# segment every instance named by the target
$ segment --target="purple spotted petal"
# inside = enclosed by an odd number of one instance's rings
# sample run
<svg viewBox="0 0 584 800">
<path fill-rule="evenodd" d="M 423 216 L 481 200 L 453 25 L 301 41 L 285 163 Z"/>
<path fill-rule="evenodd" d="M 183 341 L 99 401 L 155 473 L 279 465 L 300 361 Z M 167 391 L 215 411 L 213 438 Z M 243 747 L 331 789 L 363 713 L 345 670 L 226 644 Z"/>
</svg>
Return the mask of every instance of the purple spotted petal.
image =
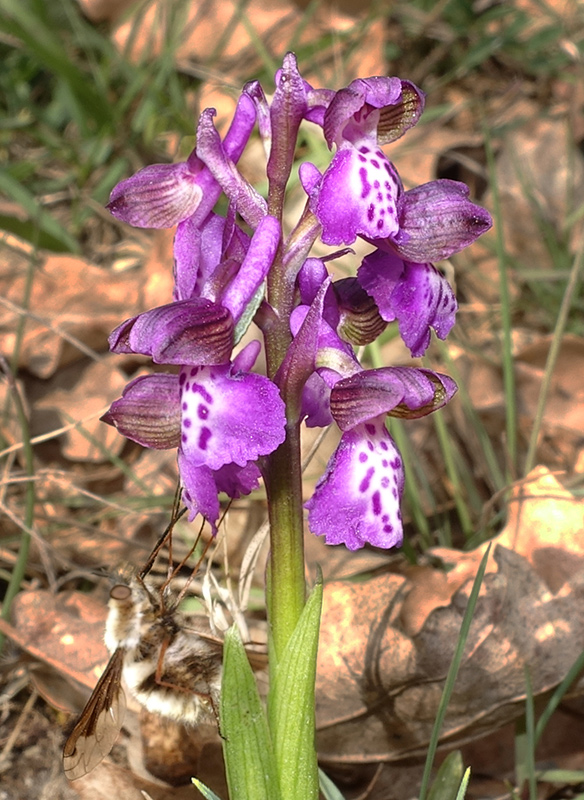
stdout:
<svg viewBox="0 0 584 800">
<path fill-rule="evenodd" d="M 392 239 L 392 243 L 403 258 L 418 263 L 438 261 L 444 259 L 468 246 L 493 225 L 489 212 L 468 200 L 469 190 L 464 183 L 442 179 L 427 183 L 405 192 L 400 198 L 398 204 L 400 233 Z"/>
<path fill-rule="evenodd" d="M 382 418 L 378 418 L 344 433 L 337 449 L 330 460 L 325 473 L 319 482 L 311 499 L 305 504 L 309 511 L 309 527 L 315 535 L 323 535 L 327 544 L 345 544 L 348 549 L 355 550 L 369 544 L 377 547 L 388 548 L 401 544 L 403 537 L 401 515 L 399 505 L 404 483 L 404 474 L 401 456 L 386 429 Z"/>
<path fill-rule="evenodd" d="M 425 369 L 409 367 L 386 367 L 370 370 L 363 370 L 337 382 L 332 389 L 330 400 L 331 413 L 341 430 L 345 431 L 386 413 L 395 416 L 413 419 L 424 416 L 445 405 L 452 397 L 457 389 L 455 382 L 448 376 Z"/>
<path fill-rule="evenodd" d="M 358 273 L 359 283 L 374 300 L 383 319 L 387 321 L 398 320 L 400 334 L 404 342 L 409 347 L 413 357 L 419 357 L 424 354 L 430 342 L 430 328 L 434 329 L 439 338 L 445 339 L 454 325 L 457 306 L 456 298 L 446 278 L 432 265 L 407 262 L 392 254 L 377 250 L 364 259 Z"/>
<path fill-rule="evenodd" d="M 182 449 L 189 462 L 195 465 L 205 464 L 214 470 L 233 462 L 242 467 L 261 456 L 271 453 L 285 439 L 285 408 L 277 387 L 268 378 L 256 374 L 235 372 L 230 366 L 184 368 L 180 373 L 182 421 Z"/>
<path fill-rule="evenodd" d="M 321 241 L 329 245 L 352 244 L 358 235 L 373 239 L 381 239 L 394 236 L 399 231 L 397 204 L 402 188 L 398 174 L 383 152 L 372 142 L 363 142 L 358 148 L 350 147 L 339 150 L 333 158 L 321 181 L 320 186 L 310 197 L 311 208 L 322 227 Z"/>
<path fill-rule="evenodd" d="M 180 442 L 180 398 L 178 376 L 162 373 L 140 376 L 125 387 L 121 398 L 113 402 L 110 408 L 101 420 L 117 428 L 121 434 L 145 447 L 156 449 L 170 449 L 178 446 Z"/>
<path fill-rule="evenodd" d="M 117 184 L 111 193 L 107 207 L 114 216 L 135 227 L 152 228 L 169 228 L 192 215 L 196 210 L 202 198 L 202 190 L 198 183 L 198 172 L 192 172 L 187 163 L 157 164 L 148 166 L 129 178 Z"/>
<path fill-rule="evenodd" d="M 220 510 L 218 491 L 213 472 L 209 467 L 204 465 L 196 466 L 179 449 L 178 456 L 178 464 L 180 479 L 183 488 L 182 499 L 188 510 L 188 517 L 191 522 L 199 514 L 206 518 L 212 528 L 213 535 L 217 534 L 217 522 L 219 518 Z"/>
<path fill-rule="evenodd" d="M 238 498 L 249 493 L 259 485 L 260 474 L 256 465 L 252 463 L 242 467 L 232 464 L 228 464 L 215 472 L 205 465 L 195 467 L 180 449 L 178 459 L 179 472 L 183 489 L 183 501 L 187 507 L 190 521 L 199 513 L 206 518 L 212 528 L 213 535 L 217 534 L 217 524 L 220 512 L 218 493 L 223 492 L 232 498 Z"/>
<path fill-rule="evenodd" d="M 139 353 L 151 356 L 156 363 L 171 364 L 219 364 L 228 362 L 233 344 L 233 318 L 228 310 L 203 298 L 194 298 L 159 307 L 127 320 L 112 332 L 109 339 L 110 349 L 118 353 Z"/>
</svg>

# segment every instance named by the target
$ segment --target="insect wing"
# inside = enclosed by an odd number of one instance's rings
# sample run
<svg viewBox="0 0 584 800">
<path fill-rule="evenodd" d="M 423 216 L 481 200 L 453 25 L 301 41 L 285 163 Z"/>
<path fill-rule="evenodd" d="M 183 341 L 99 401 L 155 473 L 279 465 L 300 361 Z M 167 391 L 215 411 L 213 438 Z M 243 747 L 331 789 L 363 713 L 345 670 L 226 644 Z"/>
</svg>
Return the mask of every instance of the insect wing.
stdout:
<svg viewBox="0 0 584 800">
<path fill-rule="evenodd" d="M 126 706 L 124 693 L 121 684 L 121 679 L 124 656 L 124 649 L 118 648 L 112 656 L 64 747 L 63 756 L 64 771 L 69 780 L 75 780 L 90 772 L 111 750 L 121 728 Z"/>
</svg>

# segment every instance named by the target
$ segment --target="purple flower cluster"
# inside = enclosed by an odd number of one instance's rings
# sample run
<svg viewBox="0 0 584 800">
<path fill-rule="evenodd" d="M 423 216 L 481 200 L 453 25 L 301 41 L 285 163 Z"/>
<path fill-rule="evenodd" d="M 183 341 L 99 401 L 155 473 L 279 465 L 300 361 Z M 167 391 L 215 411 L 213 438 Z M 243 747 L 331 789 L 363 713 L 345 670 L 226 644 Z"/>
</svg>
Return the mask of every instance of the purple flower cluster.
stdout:
<svg viewBox="0 0 584 800">
<path fill-rule="evenodd" d="M 491 226 L 490 214 L 469 200 L 466 185 L 441 179 L 406 191 L 395 168 L 380 147 L 396 140 L 418 121 L 424 106 L 423 93 L 409 81 L 382 77 L 355 80 L 342 90 L 314 89 L 299 75 L 294 55 L 288 54 L 276 77 L 276 89 L 270 104 L 257 81 L 244 86 L 228 132 L 222 141 L 213 124 L 214 110 L 206 109 L 199 118 L 196 149 L 184 163 L 148 166 L 114 188 L 108 208 L 116 217 L 137 227 L 162 228 L 176 226 L 173 301 L 127 320 L 112 333 L 110 343 L 113 352 L 148 354 L 155 363 L 178 366 L 178 374 L 158 373 L 134 379 L 103 418 L 128 437 L 150 448 L 177 448 L 183 496 L 192 518 L 200 512 L 215 530 L 219 516 L 219 492 L 235 498 L 254 490 L 271 454 L 283 443 L 292 425 L 325 426 L 334 421 L 342 432 L 340 442 L 306 507 L 312 532 L 356 550 L 367 543 L 387 548 L 402 542 L 400 503 L 404 480 L 401 457 L 385 426 L 386 415 L 418 418 L 446 404 L 457 389 L 450 377 L 417 367 L 362 369 L 353 347 L 374 341 L 390 321 L 397 321 L 402 339 L 415 357 L 425 354 L 432 330 L 444 339 L 455 322 L 456 300 L 448 283 L 432 263 L 463 249 Z M 299 175 L 308 200 L 300 220 L 287 236 L 281 228 L 285 193 L 294 160 L 298 131 L 303 120 L 320 128 L 334 156 L 323 174 L 312 163 L 301 163 Z M 333 281 L 324 260 L 309 256 L 318 237 L 324 244 L 346 248 L 360 236 L 373 246 L 353 277 Z M 264 199 L 242 176 L 236 165 L 256 124 L 267 152 L 268 199 Z M 258 339 L 233 352 L 253 320 L 265 338 L 269 375 L 253 372 L 262 345 Z M 222 193 L 229 203 L 224 217 L 214 210 Z"/>
</svg>

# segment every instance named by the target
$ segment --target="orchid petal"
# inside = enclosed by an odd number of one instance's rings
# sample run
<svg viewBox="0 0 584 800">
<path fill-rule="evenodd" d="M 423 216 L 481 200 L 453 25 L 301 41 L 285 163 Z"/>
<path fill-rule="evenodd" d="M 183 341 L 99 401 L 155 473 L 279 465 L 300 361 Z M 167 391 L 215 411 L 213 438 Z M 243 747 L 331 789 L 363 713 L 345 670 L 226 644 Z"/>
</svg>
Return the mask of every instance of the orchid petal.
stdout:
<svg viewBox="0 0 584 800">
<path fill-rule="evenodd" d="M 416 124 L 422 113 L 424 106 L 424 95 L 411 81 L 403 81 L 396 77 L 385 77 L 376 76 L 364 79 L 356 79 L 347 87 L 338 91 L 330 103 L 325 114 L 323 130 L 330 148 L 335 141 L 340 147 L 342 139 L 352 141 L 365 135 L 380 144 L 387 144 L 397 139 Z"/>
<path fill-rule="evenodd" d="M 367 293 L 373 298 L 383 319 L 389 321 L 398 320 L 400 335 L 414 357 L 423 356 L 430 342 L 430 328 L 434 329 L 439 337 L 444 340 L 454 325 L 457 306 L 456 298 L 446 278 L 431 264 L 421 264 L 404 261 L 396 255 L 377 250 L 366 257 L 358 271 L 358 280 Z"/>
<path fill-rule="evenodd" d="M 156 164 L 145 167 L 129 178 L 118 183 L 111 193 L 107 207 L 115 217 L 135 227 L 150 228 L 170 228 L 194 213 L 202 199 L 202 190 L 198 183 L 198 173 L 193 173 L 185 162 L 175 164 Z"/>
<path fill-rule="evenodd" d="M 283 61 L 282 69 L 278 71 L 276 89 L 270 107 L 271 129 L 272 137 L 270 153 L 267 166 L 267 175 L 271 188 L 277 186 L 283 193 L 291 171 L 294 160 L 298 131 L 301 123 L 308 109 L 307 104 L 305 84 L 298 71 L 296 59 L 294 53 L 287 53 Z"/>
<path fill-rule="evenodd" d="M 178 459 L 179 471 L 183 488 L 183 501 L 187 507 L 190 521 L 199 513 L 206 518 L 211 526 L 213 535 L 217 534 L 217 524 L 220 512 L 218 493 L 223 491 L 231 498 L 238 498 L 251 492 L 259 485 L 260 472 L 255 464 L 250 463 L 242 467 L 232 464 L 228 464 L 216 471 L 211 470 L 207 465 L 195 466 L 183 452 L 179 450 Z"/>
<path fill-rule="evenodd" d="M 348 549 L 355 550 L 369 544 L 378 547 L 389 548 L 401 544 L 403 538 L 401 516 L 399 504 L 404 484 L 404 474 L 401 456 L 385 427 L 382 417 L 358 426 L 343 434 L 340 443 L 329 462 L 325 473 L 318 483 L 312 497 L 305 505 L 309 511 L 309 524 L 311 531 L 317 535 L 323 535 L 327 544 L 345 544 Z"/>
<path fill-rule="evenodd" d="M 285 408 L 277 387 L 266 377 L 250 373 L 237 373 L 230 366 L 184 368 L 180 373 L 182 422 L 182 451 L 193 465 L 205 464 L 215 470 L 232 461 L 242 467 L 248 462 L 270 453 L 285 440 Z"/>
<path fill-rule="evenodd" d="M 273 262 L 280 241 L 281 229 L 278 220 L 271 216 L 266 216 L 260 221 L 250 243 L 247 253 L 235 277 L 224 292 L 221 298 L 222 305 L 230 310 L 234 320 L 238 321 L 246 307 L 265 278 Z"/>
<path fill-rule="evenodd" d="M 228 310 L 203 298 L 193 298 L 189 300 L 178 301 L 156 308 L 125 321 L 112 332 L 109 339 L 110 349 L 118 353 L 139 353 L 150 356 L 155 363 L 174 364 L 219 364 L 228 362 L 233 343 L 233 318 Z"/>
<path fill-rule="evenodd" d="M 417 418 L 424 416 L 443 406 L 452 398 L 457 388 L 455 382 L 447 376 L 426 369 L 407 367 L 386 367 L 370 370 L 363 370 L 337 382 L 332 389 L 330 400 L 331 413 L 341 430 L 345 431 L 386 413 L 396 417 Z"/>
<path fill-rule="evenodd" d="M 179 446 L 181 421 L 180 412 L 180 398 L 178 376 L 162 373 L 140 376 L 125 387 L 121 398 L 113 402 L 110 408 L 100 419 L 116 428 L 121 434 L 145 447 L 156 449 L 169 449 Z"/>
<path fill-rule="evenodd" d="M 259 222 L 267 212 L 267 206 L 265 201 L 257 191 L 239 173 L 234 163 L 228 156 L 213 123 L 213 118 L 216 113 L 214 109 L 205 109 L 200 116 L 197 134 L 197 155 L 204 162 L 227 196 L 235 205 L 238 211 L 249 225 L 253 228 L 257 227 Z"/>
<path fill-rule="evenodd" d="M 406 260 L 419 263 L 435 261 L 444 259 L 468 246 L 493 225 L 489 212 L 468 200 L 469 190 L 465 184 L 445 179 L 427 183 L 405 192 L 401 197 L 398 204 L 399 220 L 399 234 L 393 238 L 392 243 L 399 254 Z"/>
<path fill-rule="evenodd" d="M 212 470 L 206 465 L 194 465 L 179 448 L 178 457 L 178 466 L 181 483 L 183 487 L 182 499 L 188 511 L 188 518 L 191 522 L 199 513 L 211 524 L 213 536 L 217 534 L 217 523 L 219 518 L 220 510 L 217 485 Z"/>
<path fill-rule="evenodd" d="M 396 235 L 399 229 L 397 202 L 401 192 L 401 182 L 394 167 L 381 150 L 371 143 L 364 142 L 357 148 L 351 147 L 339 150 L 333 158 L 321 181 L 320 186 L 310 197 L 312 210 L 323 228 L 321 238 L 324 243 L 330 245 L 352 244 L 358 235 L 376 239 L 382 239 Z"/>
</svg>

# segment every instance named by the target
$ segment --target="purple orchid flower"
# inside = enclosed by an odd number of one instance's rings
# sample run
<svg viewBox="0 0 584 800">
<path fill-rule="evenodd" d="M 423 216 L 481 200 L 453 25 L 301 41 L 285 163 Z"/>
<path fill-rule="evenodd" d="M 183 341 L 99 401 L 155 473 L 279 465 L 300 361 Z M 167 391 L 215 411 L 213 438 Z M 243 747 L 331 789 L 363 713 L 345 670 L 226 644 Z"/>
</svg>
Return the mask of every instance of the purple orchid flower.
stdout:
<svg viewBox="0 0 584 800">
<path fill-rule="evenodd" d="M 107 207 L 115 217 L 135 227 L 148 228 L 169 228 L 189 218 L 193 218 L 193 225 L 201 225 L 213 208 L 221 193 L 221 188 L 194 150 L 186 161 L 173 164 L 156 164 L 145 167 L 134 175 L 116 185 L 112 191 Z M 224 139 L 223 146 L 229 158 L 235 162 L 239 160 L 255 124 L 256 114 L 252 99 L 243 93 L 239 100 L 232 123 Z"/>
<path fill-rule="evenodd" d="M 328 278 L 314 294 L 323 263 L 311 258 L 298 278 L 304 298 L 313 296 L 311 306 L 298 306 L 293 313 L 291 323 L 295 338 L 277 380 L 289 398 L 291 385 L 299 381 L 302 393 L 301 410 L 310 426 L 326 425 L 334 420 L 343 433 L 336 449 L 315 489 L 313 496 L 305 505 L 309 512 L 309 527 L 314 534 L 324 536 L 328 544 L 345 544 L 351 551 L 367 544 L 387 548 L 399 545 L 403 538 L 400 504 L 404 483 L 403 463 L 400 454 L 385 425 L 386 415 L 413 418 L 424 416 L 446 404 L 456 392 L 456 384 L 448 376 L 426 369 L 397 366 L 363 371 L 349 343 L 343 341 L 330 323 L 340 319 L 337 296 Z"/>
<path fill-rule="evenodd" d="M 266 216 L 260 224 L 234 277 L 218 291 L 215 273 L 230 274 L 223 261 L 211 270 L 202 292 L 215 295 L 215 300 L 194 296 L 146 312 L 124 322 L 110 336 L 110 346 L 113 352 L 148 354 L 155 363 L 174 364 L 181 366 L 179 375 L 159 374 L 143 376 L 129 384 L 121 398 L 113 403 L 103 419 L 128 437 L 147 447 L 162 448 L 177 447 L 184 500 L 192 519 L 198 512 L 206 517 L 215 532 L 219 513 L 218 492 L 225 491 L 233 498 L 247 493 L 257 486 L 260 473 L 255 461 L 273 451 L 285 438 L 285 408 L 277 386 L 266 377 L 251 372 L 260 350 L 260 342 L 252 341 L 231 361 L 235 326 L 269 270 L 280 238 L 280 226 L 274 218 Z"/>
<path fill-rule="evenodd" d="M 464 184 L 447 180 L 437 180 L 405 192 L 399 174 L 379 146 L 396 140 L 419 121 L 424 105 L 424 95 L 413 83 L 395 78 L 374 77 L 355 81 L 337 93 L 328 106 L 324 115 L 323 129 L 329 148 L 336 144 L 337 150 L 324 175 L 308 161 L 300 169 L 301 180 L 310 200 L 310 206 L 322 227 L 322 242 L 332 245 L 351 244 L 359 236 L 386 248 L 410 261 L 422 263 L 446 258 L 465 247 L 491 227 L 492 221 L 488 212 L 468 200 L 468 189 Z"/>
<path fill-rule="evenodd" d="M 439 338 L 445 339 L 454 325 L 457 306 L 456 298 L 447 280 L 432 264 L 406 262 L 394 254 L 376 250 L 364 259 L 358 271 L 358 281 L 363 288 L 374 300 L 382 318 L 389 322 L 397 319 L 401 337 L 410 350 L 413 357 L 420 357 L 424 354 L 430 342 L 430 328 L 434 329 Z"/>
<path fill-rule="evenodd" d="M 374 370 L 364 370 L 337 382 L 331 390 L 330 401 L 331 414 L 343 432 L 339 443 L 315 489 L 313 496 L 305 505 L 309 512 L 309 526 L 315 534 L 324 536 L 328 544 L 345 544 L 351 551 L 370 544 L 387 549 L 399 545 L 403 539 L 400 505 L 404 484 L 403 461 L 385 425 L 386 415 L 412 418 L 430 413 L 448 402 L 456 391 L 456 385 L 448 376 L 424 369 L 387 367 Z"/>
<path fill-rule="evenodd" d="M 138 227 L 176 227 L 173 301 L 125 321 L 113 333 L 109 341 L 113 352 L 147 354 L 157 363 L 178 366 L 179 374 L 159 373 L 134 379 L 103 418 L 131 439 L 152 448 L 177 448 L 183 496 L 191 517 L 201 512 L 215 531 L 219 514 L 219 491 L 236 498 L 255 488 L 275 449 L 289 444 L 285 434 L 303 421 L 309 426 L 339 425 L 341 440 L 306 507 L 312 532 L 354 550 L 367 544 L 393 548 L 403 537 L 399 505 L 404 483 L 402 459 L 386 427 L 387 415 L 415 419 L 447 404 L 457 387 L 449 377 L 427 369 L 397 367 L 363 370 L 353 348 L 374 341 L 392 320 L 415 358 L 426 353 L 432 330 L 445 339 L 455 322 L 456 299 L 446 280 L 432 263 L 464 248 L 491 226 L 490 214 L 469 200 L 466 185 L 441 179 L 406 191 L 397 171 L 380 147 L 398 139 L 421 118 L 425 96 L 413 83 L 394 77 L 359 78 L 342 90 L 314 89 L 300 75 L 294 55 L 289 52 L 275 78 L 276 90 L 270 102 L 257 80 L 245 85 L 230 128 L 223 141 L 214 126 L 215 110 L 206 108 L 199 118 L 196 149 L 184 163 L 150 166 L 116 186 L 108 206 L 115 216 Z M 308 196 L 308 206 L 286 240 L 282 242 L 280 224 L 300 126 L 304 119 L 321 127 L 329 149 L 337 148 L 324 174 L 309 162 L 300 166 L 300 180 Z M 332 281 L 326 262 L 350 252 L 346 248 L 323 259 L 310 258 L 310 249 L 320 233 L 324 244 L 348 246 L 359 236 L 377 248 L 362 261 L 356 277 Z M 241 174 L 236 166 L 256 122 L 267 154 L 268 200 Z M 264 335 L 271 379 L 253 371 L 261 345 L 255 340 L 234 356 L 232 350 L 254 318 Z M 229 201 L 223 217 L 214 208 L 222 192 Z"/>
</svg>

